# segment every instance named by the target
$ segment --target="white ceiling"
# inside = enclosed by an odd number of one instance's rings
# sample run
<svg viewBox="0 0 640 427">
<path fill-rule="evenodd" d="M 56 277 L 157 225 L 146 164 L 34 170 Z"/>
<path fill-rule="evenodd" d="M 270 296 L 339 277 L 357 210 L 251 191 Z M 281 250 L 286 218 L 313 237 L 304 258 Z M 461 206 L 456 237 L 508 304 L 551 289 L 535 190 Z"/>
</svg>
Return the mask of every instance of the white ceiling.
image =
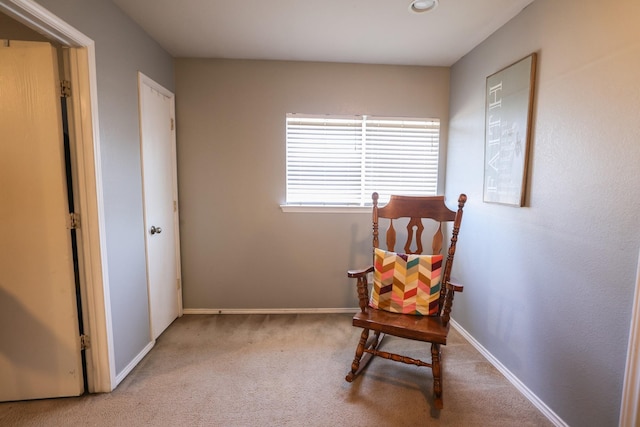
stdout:
<svg viewBox="0 0 640 427">
<path fill-rule="evenodd" d="M 419 14 L 409 12 L 409 0 L 124 0 L 112 0 L 174 57 L 230 58 L 415 65 L 450 66 L 517 14 L 534 0 L 440 0 L 439 6 L 431 12 Z"/>
</svg>

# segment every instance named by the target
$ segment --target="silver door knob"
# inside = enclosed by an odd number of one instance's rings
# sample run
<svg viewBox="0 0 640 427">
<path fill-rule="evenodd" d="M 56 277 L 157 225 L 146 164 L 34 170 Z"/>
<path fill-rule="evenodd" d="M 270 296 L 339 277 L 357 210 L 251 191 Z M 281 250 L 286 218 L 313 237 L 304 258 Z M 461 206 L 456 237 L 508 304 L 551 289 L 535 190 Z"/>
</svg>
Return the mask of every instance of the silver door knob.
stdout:
<svg viewBox="0 0 640 427">
<path fill-rule="evenodd" d="M 161 227 L 152 226 L 150 229 L 150 234 L 152 235 L 156 234 L 160 234 L 162 231 Z"/>
</svg>

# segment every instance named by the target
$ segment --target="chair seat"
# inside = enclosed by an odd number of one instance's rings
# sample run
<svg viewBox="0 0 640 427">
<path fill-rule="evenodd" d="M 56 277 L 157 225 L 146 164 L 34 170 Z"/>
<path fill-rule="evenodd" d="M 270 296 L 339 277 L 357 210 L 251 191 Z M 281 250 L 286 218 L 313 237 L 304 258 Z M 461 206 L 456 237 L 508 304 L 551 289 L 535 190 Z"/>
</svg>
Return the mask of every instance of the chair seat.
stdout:
<svg viewBox="0 0 640 427">
<path fill-rule="evenodd" d="M 367 308 L 366 312 L 357 312 L 353 318 L 353 326 L 369 329 L 387 334 L 415 340 L 431 342 L 446 345 L 449 324 L 444 325 L 441 317 L 400 314 L 371 308 Z"/>
</svg>

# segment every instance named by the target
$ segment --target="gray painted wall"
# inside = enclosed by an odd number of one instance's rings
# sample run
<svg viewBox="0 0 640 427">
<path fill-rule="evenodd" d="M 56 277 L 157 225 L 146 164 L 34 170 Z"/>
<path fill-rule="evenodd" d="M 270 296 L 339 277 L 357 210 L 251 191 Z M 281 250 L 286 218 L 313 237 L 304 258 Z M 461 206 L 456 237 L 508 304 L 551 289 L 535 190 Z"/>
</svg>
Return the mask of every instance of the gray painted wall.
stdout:
<svg viewBox="0 0 640 427">
<path fill-rule="evenodd" d="M 451 103 L 447 176 L 448 196 L 463 188 L 469 196 L 457 257 L 457 275 L 466 288 L 454 307 L 454 318 L 569 425 L 576 426 L 612 426 L 618 423 L 640 237 L 640 226 L 638 222 L 640 178 L 640 123 L 638 116 L 640 105 L 640 3 L 635 0 L 617 0 L 612 2 L 537 0 L 451 68 Z M 539 60 L 527 206 L 520 209 L 482 203 L 485 77 L 536 50 Z"/>
<path fill-rule="evenodd" d="M 439 68 L 263 61 L 176 59 L 178 168 L 184 308 L 336 308 L 357 306 L 355 284 L 346 277 L 346 270 L 371 263 L 371 213 L 283 213 L 278 205 L 285 201 L 285 114 L 289 112 L 320 114 L 359 114 L 439 117 L 442 121 L 442 140 L 447 138 L 449 83 L 449 68 Z"/>
<path fill-rule="evenodd" d="M 167 53 L 109 0 L 38 0 L 40 4 L 72 26 L 94 40 L 96 53 L 99 126 L 105 213 L 107 257 L 116 372 L 121 372 L 141 351 L 150 342 L 149 319 L 146 278 L 139 135 L 137 72 L 141 71 L 170 90 L 174 90 L 173 60 Z"/>
</svg>

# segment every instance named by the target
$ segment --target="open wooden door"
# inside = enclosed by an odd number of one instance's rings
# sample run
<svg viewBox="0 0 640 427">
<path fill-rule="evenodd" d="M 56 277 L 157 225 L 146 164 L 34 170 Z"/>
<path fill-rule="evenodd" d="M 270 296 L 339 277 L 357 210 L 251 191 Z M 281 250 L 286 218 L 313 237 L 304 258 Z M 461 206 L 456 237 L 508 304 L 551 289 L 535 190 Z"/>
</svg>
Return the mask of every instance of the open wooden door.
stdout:
<svg viewBox="0 0 640 427">
<path fill-rule="evenodd" d="M 47 42 L 0 42 L 0 401 L 6 401 L 80 395 L 84 390 L 79 331 L 66 182 L 57 60 L 55 49 Z"/>
</svg>

